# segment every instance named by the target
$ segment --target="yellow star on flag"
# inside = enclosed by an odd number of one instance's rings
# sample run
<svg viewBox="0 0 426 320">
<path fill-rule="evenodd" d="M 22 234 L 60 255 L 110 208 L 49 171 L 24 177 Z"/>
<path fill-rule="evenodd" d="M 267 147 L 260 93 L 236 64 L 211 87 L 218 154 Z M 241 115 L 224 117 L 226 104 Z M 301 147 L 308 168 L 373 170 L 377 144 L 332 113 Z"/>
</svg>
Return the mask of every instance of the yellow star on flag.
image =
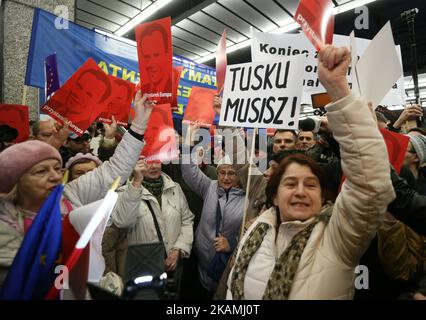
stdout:
<svg viewBox="0 0 426 320">
<path fill-rule="evenodd" d="M 41 255 L 40 256 L 40 264 L 42 265 L 46 265 L 46 261 L 47 255 L 45 254 Z"/>
</svg>

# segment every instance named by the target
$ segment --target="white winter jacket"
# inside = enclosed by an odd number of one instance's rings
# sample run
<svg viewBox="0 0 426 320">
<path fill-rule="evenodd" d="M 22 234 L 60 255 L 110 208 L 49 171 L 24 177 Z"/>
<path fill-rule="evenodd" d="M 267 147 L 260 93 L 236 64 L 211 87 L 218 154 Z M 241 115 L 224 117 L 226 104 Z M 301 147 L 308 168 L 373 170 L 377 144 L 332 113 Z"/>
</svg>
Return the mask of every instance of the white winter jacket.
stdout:
<svg viewBox="0 0 426 320">
<path fill-rule="evenodd" d="M 297 269 L 288 299 L 352 299 L 354 290 L 354 270 L 382 222 L 387 206 L 395 197 L 390 177 L 390 168 L 385 144 L 379 131 L 365 102 L 350 95 L 327 107 L 329 126 L 340 146 L 342 161 L 342 168 L 346 178 L 341 192 L 336 200 L 330 220 L 327 224 L 320 221 L 314 228 L 303 252 Z M 263 295 L 276 261 L 286 248 L 295 234 L 302 230 L 314 220 L 285 222 L 280 225 L 276 236 L 276 219 L 275 208 L 271 208 L 262 214 L 249 229 L 243 239 L 239 249 L 255 226 L 262 221 L 271 225 L 260 247 L 251 259 L 244 281 L 244 299 L 262 299 Z M 232 299 L 231 288 L 232 270 L 228 280 L 227 299 Z"/>
</svg>

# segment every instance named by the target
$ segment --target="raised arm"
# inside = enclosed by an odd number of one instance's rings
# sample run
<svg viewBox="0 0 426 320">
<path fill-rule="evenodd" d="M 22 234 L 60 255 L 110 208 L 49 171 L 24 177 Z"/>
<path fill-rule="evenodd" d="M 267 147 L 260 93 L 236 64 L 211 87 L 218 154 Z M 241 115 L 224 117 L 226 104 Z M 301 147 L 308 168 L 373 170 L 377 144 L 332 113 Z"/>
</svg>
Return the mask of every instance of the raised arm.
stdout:
<svg viewBox="0 0 426 320">
<path fill-rule="evenodd" d="M 178 193 L 181 204 L 179 207 L 181 208 L 182 223 L 179 235 L 172 249 L 179 249 L 183 253 L 183 257 L 188 258 L 191 252 L 193 240 L 193 224 L 194 214 L 190 210 L 185 196 L 180 186 L 178 184 L 177 189 Z"/>
<path fill-rule="evenodd" d="M 146 162 L 143 160 L 139 160 L 136 165 L 133 172 L 133 181 L 120 191 L 119 197 L 113 212 L 111 216 L 114 224 L 118 227 L 123 228 L 127 228 L 135 224 L 137 220 L 139 212 L 139 208 L 141 201 L 141 197 L 143 190 L 142 186 L 143 176 L 142 172 L 146 165 Z"/>
<path fill-rule="evenodd" d="M 350 54 L 346 48 L 336 48 L 329 45 L 320 50 L 318 61 L 318 72 L 321 83 L 323 84 L 332 100 L 331 104 L 326 107 L 330 128 L 339 144 L 342 162 L 342 169 L 346 179 L 334 206 L 333 212 L 324 236 L 324 247 L 332 248 L 333 255 L 331 258 L 349 267 L 355 267 L 381 224 L 387 206 L 395 197 L 390 177 L 389 163 L 386 147 L 372 114 L 365 101 L 356 97 L 350 92 L 346 76 L 350 60 Z"/>
<path fill-rule="evenodd" d="M 74 205 L 79 206 L 84 205 L 103 198 L 113 182 L 117 177 L 121 178 L 121 185 L 125 182 L 131 174 L 137 162 L 144 144 L 143 137 L 152 109 L 152 103 L 147 101 L 145 96 L 142 96 L 139 90 L 135 97 L 135 117 L 129 130 L 123 137 L 114 154 L 109 161 L 105 162 L 98 168 L 90 172 L 71 182 L 65 186 L 64 194 Z"/>
<path fill-rule="evenodd" d="M 204 199 L 207 194 L 209 186 L 212 182 L 212 180 L 204 174 L 198 166 L 198 164 L 192 161 L 192 157 L 184 154 L 182 157 L 182 165 L 181 163 L 182 176 L 185 182 L 191 189 L 194 192 Z M 186 132 L 184 139 L 184 149 L 188 150 L 191 148 L 189 146 L 193 140 L 192 136 L 198 128 L 193 125 L 189 125 L 189 132 Z"/>
</svg>

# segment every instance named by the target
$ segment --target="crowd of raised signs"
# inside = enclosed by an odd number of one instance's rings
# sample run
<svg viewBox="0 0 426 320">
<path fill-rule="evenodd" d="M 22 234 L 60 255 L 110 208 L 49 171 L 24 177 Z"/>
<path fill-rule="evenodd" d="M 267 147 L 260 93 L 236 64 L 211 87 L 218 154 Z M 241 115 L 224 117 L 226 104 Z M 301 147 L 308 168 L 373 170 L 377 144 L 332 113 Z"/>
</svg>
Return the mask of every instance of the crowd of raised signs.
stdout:
<svg viewBox="0 0 426 320">
<path fill-rule="evenodd" d="M 0 298 L 5 299 L 178 299 L 282 300 L 287 299 L 426 299 L 426 126 L 421 105 L 409 105 L 395 118 L 391 119 L 363 94 L 363 78 L 359 78 L 360 90 L 352 90 L 347 78 L 352 53 L 346 48 L 320 43 L 318 47 L 317 70 L 319 81 L 326 91 L 329 99 L 322 116 L 298 120 L 303 70 L 299 57 L 288 57 L 279 62 L 236 67 L 227 71 L 224 92 L 211 90 L 191 100 L 194 110 L 200 105 L 211 106 L 209 118 L 198 121 L 175 121 L 174 131 L 163 124 L 172 122 L 171 106 L 159 103 L 158 98 L 171 98 L 171 79 L 158 78 L 154 65 L 149 71 L 150 85 L 126 87 L 98 72 L 96 63 L 90 59 L 71 77 L 74 89 L 57 91 L 43 107 L 54 119 L 32 121 L 30 137 L 16 144 L 19 130 L 6 125 L 0 125 Z M 134 114 L 129 125 L 115 117 L 112 110 L 123 103 L 129 108 L 132 101 Z M 98 105 L 110 108 L 109 121 L 97 122 L 100 112 L 86 107 L 97 93 Z M 149 40 L 158 43 L 161 31 L 152 24 L 136 33 L 148 32 Z M 253 126 L 273 128 L 263 145 L 264 134 L 239 128 Z M 223 126 L 210 126 L 216 114 Z M 107 100 L 110 91 L 118 101 Z M 57 266 L 68 268 L 65 272 L 58 272 Z M 154 82 L 163 88 L 152 89 Z M 96 80 L 103 81 L 104 85 L 95 85 Z M 199 115 L 193 110 L 193 120 Z"/>
</svg>

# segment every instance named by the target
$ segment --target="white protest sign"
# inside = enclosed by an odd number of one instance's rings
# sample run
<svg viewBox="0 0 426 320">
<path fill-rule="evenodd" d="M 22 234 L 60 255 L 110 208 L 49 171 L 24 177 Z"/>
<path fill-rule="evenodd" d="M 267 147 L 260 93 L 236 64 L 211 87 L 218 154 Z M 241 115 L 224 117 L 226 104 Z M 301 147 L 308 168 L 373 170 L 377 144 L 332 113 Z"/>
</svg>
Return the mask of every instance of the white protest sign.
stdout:
<svg viewBox="0 0 426 320">
<path fill-rule="evenodd" d="M 302 33 L 298 34 L 277 34 L 257 32 L 252 33 L 251 53 L 253 62 L 258 62 L 268 60 L 272 57 L 276 58 L 289 56 L 300 55 L 304 56 L 303 94 L 302 103 L 311 104 L 310 95 L 314 93 L 321 93 L 326 91 L 324 87 L 320 84 L 317 74 L 317 53 L 310 42 Z M 404 84 L 402 75 L 394 87 L 389 92 L 386 105 L 396 105 L 405 104 Z M 333 38 L 333 44 L 337 46 L 343 46 L 350 47 L 350 37 L 335 34 Z M 361 56 L 368 46 L 371 40 L 359 38 L 355 38 L 355 41 L 359 56 Z M 348 82 L 352 88 L 351 68 L 348 71 Z M 399 47 L 396 47 L 396 51 L 399 52 Z"/>
<path fill-rule="evenodd" d="M 227 66 L 220 118 L 219 125 L 256 128 L 282 128 L 297 129 L 302 94 L 303 60 L 302 56 L 298 55 L 291 57 L 285 57 L 278 60 L 272 60 L 261 62 L 240 64 Z"/>
<path fill-rule="evenodd" d="M 403 73 L 402 75 L 398 80 L 392 87 L 392 88 L 382 100 L 379 105 L 389 106 L 397 104 L 402 105 L 406 105 L 406 94 L 405 89 L 404 78 Z M 402 69 L 402 58 L 400 45 L 397 45 L 396 48 L 397 53 L 399 62 L 401 66 L 401 71 Z M 395 103 L 396 99 L 396 97 L 400 97 L 399 103 Z"/>
<path fill-rule="evenodd" d="M 372 102 L 373 106 L 377 106 L 386 95 L 395 83 L 403 74 L 402 68 L 395 48 L 390 21 L 385 25 L 374 38 L 362 55 L 356 66 L 357 73 L 361 95 L 368 101 Z"/>
<path fill-rule="evenodd" d="M 285 57 L 295 56 L 301 54 L 304 58 L 304 65 L 305 73 L 303 77 L 303 83 L 304 89 L 320 87 L 322 92 L 326 91 L 319 82 L 317 75 L 317 54 L 311 43 L 309 41 L 303 34 L 275 34 L 259 32 L 256 31 L 252 33 L 251 44 L 251 54 L 253 62 L 258 62 Z"/>
</svg>

